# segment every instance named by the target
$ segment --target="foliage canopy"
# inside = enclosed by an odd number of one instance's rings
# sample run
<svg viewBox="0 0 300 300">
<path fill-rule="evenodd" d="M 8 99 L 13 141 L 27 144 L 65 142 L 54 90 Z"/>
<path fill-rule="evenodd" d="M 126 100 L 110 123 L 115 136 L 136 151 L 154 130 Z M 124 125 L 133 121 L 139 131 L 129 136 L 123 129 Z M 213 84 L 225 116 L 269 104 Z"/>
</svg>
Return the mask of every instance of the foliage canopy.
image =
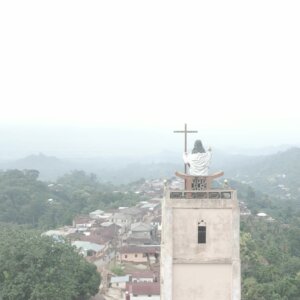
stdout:
<svg viewBox="0 0 300 300">
<path fill-rule="evenodd" d="M 69 300 L 84 300 L 89 298 L 97 293 L 100 283 L 100 275 L 98 274 L 95 266 L 89 263 L 75 251 L 73 247 L 63 241 L 57 242 L 51 238 L 42 236 L 35 231 L 21 229 L 17 227 L 3 226 L 0 231 L 0 299 L 7 300 L 42 300 L 46 299 Z"/>
</svg>

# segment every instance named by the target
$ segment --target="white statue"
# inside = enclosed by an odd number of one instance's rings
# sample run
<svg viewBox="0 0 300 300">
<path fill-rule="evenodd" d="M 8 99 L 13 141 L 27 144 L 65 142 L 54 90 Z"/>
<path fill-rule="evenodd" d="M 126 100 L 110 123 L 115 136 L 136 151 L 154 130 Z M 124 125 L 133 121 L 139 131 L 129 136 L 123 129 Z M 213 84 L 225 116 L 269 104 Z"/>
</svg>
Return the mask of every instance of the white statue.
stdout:
<svg viewBox="0 0 300 300">
<path fill-rule="evenodd" d="M 207 152 L 205 150 L 200 140 L 196 140 L 194 146 L 194 148 L 190 154 L 186 153 L 183 154 L 183 158 L 185 165 L 186 163 L 189 167 L 189 174 L 195 176 L 207 176 L 212 154 L 211 152 L 211 148 L 209 148 Z"/>
</svg>

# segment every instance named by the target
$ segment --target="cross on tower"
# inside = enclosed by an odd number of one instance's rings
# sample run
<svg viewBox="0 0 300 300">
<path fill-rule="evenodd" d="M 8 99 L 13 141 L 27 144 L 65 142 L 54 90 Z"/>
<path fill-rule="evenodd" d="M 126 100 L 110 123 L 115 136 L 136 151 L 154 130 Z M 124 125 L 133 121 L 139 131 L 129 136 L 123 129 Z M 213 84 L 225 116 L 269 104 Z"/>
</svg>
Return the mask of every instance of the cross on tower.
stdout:
<svg viewBox="0 0 300 300">
<path fill-rule="evenodd" d="M 187 124 L 184 124 L 185 126 L 183 131 L 174 131 L 174 133 L 184 133 L 185 142 L 184 143 L 184 152 L 187 152 L 187 134 L 190 133 L 198 133 L 198 131 L 187 130 Z M 184 168 L 186 174 L 187 172 L 187 167 L 185 163 Z"/>
</svg>

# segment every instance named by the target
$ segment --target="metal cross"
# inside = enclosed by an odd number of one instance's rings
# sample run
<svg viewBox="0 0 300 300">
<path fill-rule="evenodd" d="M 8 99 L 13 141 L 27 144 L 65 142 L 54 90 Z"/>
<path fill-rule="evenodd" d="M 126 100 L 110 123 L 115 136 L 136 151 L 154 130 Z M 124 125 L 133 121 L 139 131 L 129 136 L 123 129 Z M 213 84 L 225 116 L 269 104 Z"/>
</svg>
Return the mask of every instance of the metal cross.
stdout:
<svg viewBox="0 0 300 300">
<path fill-rule="evenodd" d="M 184 126 L 185 126 L 183 131 L 174 131 L 174 133 L 184 133 L 184 140 L 185 138 L 184 147 L 184 152 L 187 152 L 187 134 L 190 133 L 198 133 L 198 131 L 187 130 L 187 124 L 184 124 Z M 187 173 L 187 168 L 186 163 L 184 166 L 185 174 Z"/>
</svg>

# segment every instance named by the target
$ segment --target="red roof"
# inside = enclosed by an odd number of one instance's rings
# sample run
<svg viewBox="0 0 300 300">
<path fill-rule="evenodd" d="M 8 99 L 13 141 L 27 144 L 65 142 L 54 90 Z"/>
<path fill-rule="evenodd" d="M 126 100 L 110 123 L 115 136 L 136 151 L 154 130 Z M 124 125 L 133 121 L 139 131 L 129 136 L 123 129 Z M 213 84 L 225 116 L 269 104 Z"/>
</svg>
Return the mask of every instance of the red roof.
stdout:
<svg viewBox="0 0 300 300">
<path fill-rule="evenodd" d="M 142 253 L 155 254 L 160 252 L 160 248 L 158 245 L 158 247 L 140 246 L 128 245 L 130 246 L 125 246 L 120 249 L 120 253 Z"/>
<path fill-rule="evenodd" d="M 153 273 L 155 272 L 149 271 L 145 270 L 147 271 L 142 271 L 132 272 L 128 273 L 132 275 L 132 278 L 153 278 L 157 277 L 155 275 L 157 274 Z"/>
<path fill-rule="evenodd" d="M 134 295 L 160 295 L 160 283 L 156 282 L 154 283 L 131 283 L 126 285 L 126 290 L 130 293 Z"/>
</svg>

